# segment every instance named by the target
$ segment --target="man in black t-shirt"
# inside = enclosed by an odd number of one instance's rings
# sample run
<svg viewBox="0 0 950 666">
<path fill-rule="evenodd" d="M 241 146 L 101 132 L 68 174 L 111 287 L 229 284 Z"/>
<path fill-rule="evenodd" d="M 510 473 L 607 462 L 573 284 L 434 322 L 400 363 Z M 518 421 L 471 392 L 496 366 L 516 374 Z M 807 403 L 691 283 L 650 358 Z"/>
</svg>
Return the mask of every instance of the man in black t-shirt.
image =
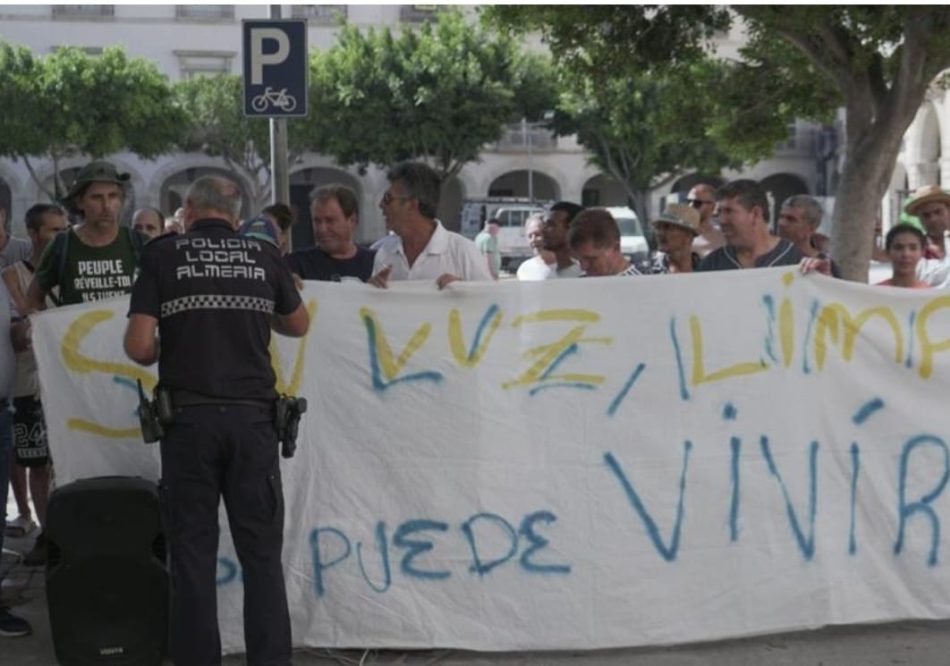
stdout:
<svg viewBox="0 0 950 666">
<path fill-rule="evenodd" d="M 339 281 L 346 277 L 355 278 L 365 282 L 371 277 L 375 252 L 357 246 L 353 239 L 358 221 L 358 202 L 354 192 L 345 186 L 333 185 L 316 190 L 311 197 L 311 214 L 314 236 L 317 247 L 291 253 L 285 258 L 292 272 L 304 280 Z"/>
<path fill-rule="evenodd" d="M 787 240 L 771 235 L 769 228 L 769 202 L 766 194 L 759 184 L 751 180 L 735 180 L 721 187 L 716 193 L 721 231 L 725 238 L 726 244 L 707 255 L 698 266 L 697 271 L 708 271 L 793 265 L 798 265 L 803 258 L 802 252 Z"/>
<path fill-rule="evenodd" d="M 172 585 L 169 655 L 176 664 L 220 664 L 221 650 L 217 621 L 216 582 L 219 501 L 223 497 L 235 546 L 243 571 L 247 663 L 289 666 L 291 657 L 291 631 L 281 558 L 284 516 L 275 422 L 275 377 L 268 350 L 272 330 L 291 337 L 304 336 L 310 319 L 277 248 L 265 241 L 238 235 L 233 228 L 240 212 L 241 192 L 233 182 L 219 177 L 202 177 L 189 188 L 185 201 L 184 235 L 170 235 L 154 240 L 142 250 L 139 277 L 133 288 L 124 345 L 128 357 L 145 366 L 159 361 L 159 385 L 169 393 L 174 413 L 161 439 L 161 494 L 171 562 Z"/>
</svg>

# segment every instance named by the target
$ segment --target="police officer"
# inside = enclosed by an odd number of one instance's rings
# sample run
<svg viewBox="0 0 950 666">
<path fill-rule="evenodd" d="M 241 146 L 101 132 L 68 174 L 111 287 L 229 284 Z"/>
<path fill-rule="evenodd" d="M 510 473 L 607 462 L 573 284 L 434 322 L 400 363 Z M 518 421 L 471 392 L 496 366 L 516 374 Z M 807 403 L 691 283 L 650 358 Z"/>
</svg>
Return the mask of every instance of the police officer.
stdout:
<svg viewBox="0 0 950 666">
<path fill-rule="evenodd" d="M 305 335 L 310 319 L 277 248 L 261 240 L 240 236 L 234 231 L 240 211 L 241 195 L 235 183 L 220 177 L 202 177 L 189 188 L 184 208 L 186 234 L 158 239 L 143 249 L 140 274 L 133 290 L 124 345 L 129 357 L 142 365 L 159 362 L 159 386 L 169 391 L 174 414 L 161 443 L 162 480 L 161 491 L 171 558 L 172 586 L 170 655 L 177 666 L 221 664 L 216 602 L 216 571 L 218 540 L 218 503 L 223 496 L 244 580 L 245 638 L 248 664 L 288 665 L 291 658 L 291 630 L 282 567 L 283 502 L 278 460 L 278 437 L 274 425 L 275 378 L 268 352 L 271 329 L 293 338 Z"/>
</svg>

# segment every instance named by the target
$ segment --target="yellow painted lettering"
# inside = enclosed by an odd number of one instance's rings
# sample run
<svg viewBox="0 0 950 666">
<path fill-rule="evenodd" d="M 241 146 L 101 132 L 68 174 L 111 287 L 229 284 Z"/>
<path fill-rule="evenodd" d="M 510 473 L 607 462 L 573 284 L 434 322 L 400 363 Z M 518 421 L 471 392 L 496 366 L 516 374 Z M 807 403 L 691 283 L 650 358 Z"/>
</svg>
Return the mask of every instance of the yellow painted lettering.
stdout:
<svg viewBox="0 0 950 666">
<path fill-rule="evenodd" d="M 464 343 L 460 311 L 454 307 L 449 314 L 449 329 L 448 333 L 450 346 L 453 356 L 460 366 L 468 368 L 475 367 L 481 360 L 488 348 L 490 342 L 500 326 L 503 316 L 500 310 L 496 309 L 487 324 L 487 331 L 483 331 L 484 322 L 480 325 L 476 334 L 476 339 L 479 343 L 470 355 Z M 484 338 L 480 339 L 483 332 Z"/>
<path fill-rule="evenodd" d="M 306 334 L 299 340 L 289 383 L 285 383 L 283 373 L 283 363 L 273 335 L 269 347 L 271 363 L 276 378 L 275 387 L 278 393 L 286 395 L 298 395 L 302 378 L 305 361 L 306 342 L 313 328 L 313 324 L 318 308 L 316 299 L 312 299 L 305 304 L 310 317 L 311 325 Z"/>
<path fill-rule="evenodd" d="M 694 315 L 690 317 L 690 328 L 693 354 L 692 377 L 692 385 L 697 386 L 702 384 L 720 381 L 730 378 L 752 374 L 764 371 L 767 367 L 764 362 L 741 362 L 710 373 L 706 373 L 704 358 L 704 346 L 702 329 L 700 319 Z"/>
<path fill-rule="evenodd" d="M 587 325 L 600 321 L 600 315 L 592 311 L 575 309 L 543 310 L 542 311 L 517 317 L 511 325 L 516 328 L 528 323 L 571 322 L 582 322 L 582 324 L 573 328 L 560 339 L 552 343 L 531 348 L 522 356 L 527 360 L 534 360 L 530 367 L 517 378 L 502 384 L 504 389 L 534 384 L 543 380 L 548 381 L 554 380 L 598 385 L 603 384 L 606 378 L 602 375 L 578 373 L 548 374 L 555 363 L 575 345 L 586 343 L 611 344 L 613 339 L 609 337 L 585 338 L 584 333 Z"/>
<path fill-rule="evenodd" d="M 921 359 L 919 371 L 920 377 L 925 379 L 930 377 L 933 373 L 934 353 L 950 349 L 950 337 L 935 343 L 931 341 L 928 329 L 929 318 L 937 312 L 950 306 L 950 296 L 942 296 L 931 300 L 920 310 L 915 324 L 917 336 L 921 345 Z"/>
<path fill-rule="evenodd" d="M 896 316 L 890 308 L 883 306 L 878 306 L 862 310 L 854 319 L 847 308 L 839 303 L 832 303 L 822 308 L 817 319 L 815 341 L 815 358 L 818 369 L 823 369 L 827 356 L 828 340 L 837 345 L 841 340 L 842 358 L 849 362 L 853 357 L 855 341 L 862 327 L 873 317 L 880 317 L 890 326 L 895 342 L 895 362 L 900 363 L 904 356 L 904 347 L 903 334 Z"/>
<path fill-rule="evenodd" d="M 79 316 L 69 325 L 61 341 L 61 354 L 66 368 L 78 373 L 100 372 L 129 379 L 133 381 L 140 379 L 146 391 L 151 392 L 157 382 L 157 377 L 144 368 L 130 364 L 107 362 L 91 358 L 81 353 L 80 349 L 83 342 L 93 329 L 100 324 L 113 318 L 113 312 L 106 310 L 95 310 Z"/>
<path fill-rule="evenodd" d="M 427 322 L 422 324 L 414 333 L 398 358 L 394 358 L 393 352 L 383 331 L 382 326 L 375 314 L 371 309 L 364 307 L 359 310 L 362 320 L 371 322 L 372 327 L 375 350 L 385 378 L 390 381 L 396 378 L 401 370 L 412 356 L 427 340 L 432 328 L 431 324 Z"/>
</svg>

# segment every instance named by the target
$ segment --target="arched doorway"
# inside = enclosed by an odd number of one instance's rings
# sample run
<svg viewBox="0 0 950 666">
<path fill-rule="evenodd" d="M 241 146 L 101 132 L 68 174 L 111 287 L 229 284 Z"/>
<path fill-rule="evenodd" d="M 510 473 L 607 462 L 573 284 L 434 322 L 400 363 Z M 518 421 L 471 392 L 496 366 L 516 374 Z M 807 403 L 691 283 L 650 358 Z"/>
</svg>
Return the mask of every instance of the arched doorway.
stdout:
<svg viewBox="0 0 950 666">
<path fill-rule="evenodd" d="M 581 204 L 585 207 L 593 207 L 626 206 L 628 202 L 628 197 L 625 189 L 622 184 L 612 177 L 606 174 L 598 174 L 585 182 L 582 188 L 582 199 Z"/>
<path fill-rule="evenodd" d="M 529 172 L 532 181 L 531 193 L 535 202 L 554 201 L 560 199 L 560 189 L 556 181 L 551 177 L 536 170 L 529 171 L 525 170 L 515 170 L 504 173 L 493 180 L 488 189 L 488 197 L 508 197 L 529 198 Z"/>
<path fill-rule="evenodd" d="M 4 179 L 0 178 L 0 211 L 3 211 L 6 216 L 5 225 L 8 232 L 11 228 L 13 215 L 12 206 L 12 190 L 9 184 Z"/>
<path fill-rule="evenodd" d="M 310 196 L 314 190 L 331 185 L 342 185 L 354 191 L 359 202 L 364 205 L 362 198 L 363 194 L 360 181 L 354 176 L 340 169 L 331 167 L 310 167 L 294 172 L 290 177 L 290 205 L 296 215 L 292 233 L 292 246 L 294 250 L 311 248 L 315 245 L 310 212 Z M 360 220 L 365 219 L 365 211 L 360 210 Z"/>
<path fill-rule="evenodd" d="M 438 210 L 438 217 L 445 228 L 456 232 L 460 231 L 461 210 L 464 197 L 464 189 L 462 183 L 457 177 L 453 178 L 442 184 L 441 191 L 440 202 Z"/>
</svg>

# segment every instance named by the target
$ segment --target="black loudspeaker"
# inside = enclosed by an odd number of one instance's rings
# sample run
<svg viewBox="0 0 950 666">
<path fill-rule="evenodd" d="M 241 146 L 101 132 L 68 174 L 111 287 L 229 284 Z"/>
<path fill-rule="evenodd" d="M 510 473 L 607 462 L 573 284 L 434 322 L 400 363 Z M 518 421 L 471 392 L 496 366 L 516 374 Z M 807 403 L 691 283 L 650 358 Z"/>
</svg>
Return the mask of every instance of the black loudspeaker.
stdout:
<svg viewBox="0 0 950 666">
<path fill-rule="evenodd" d="M 120 477 L 100 477 L 73 482 L 54 491 L 49 500 L 46 533 L 48 548 L 46 587 L 51 630 L 56 657 L 62 666 L 110 665 L 121 666 L 156 666 L 161 663 L 167 645 L 169 589 L 166 548 L 156 484 L 140 478 Z"/>
</svg>

